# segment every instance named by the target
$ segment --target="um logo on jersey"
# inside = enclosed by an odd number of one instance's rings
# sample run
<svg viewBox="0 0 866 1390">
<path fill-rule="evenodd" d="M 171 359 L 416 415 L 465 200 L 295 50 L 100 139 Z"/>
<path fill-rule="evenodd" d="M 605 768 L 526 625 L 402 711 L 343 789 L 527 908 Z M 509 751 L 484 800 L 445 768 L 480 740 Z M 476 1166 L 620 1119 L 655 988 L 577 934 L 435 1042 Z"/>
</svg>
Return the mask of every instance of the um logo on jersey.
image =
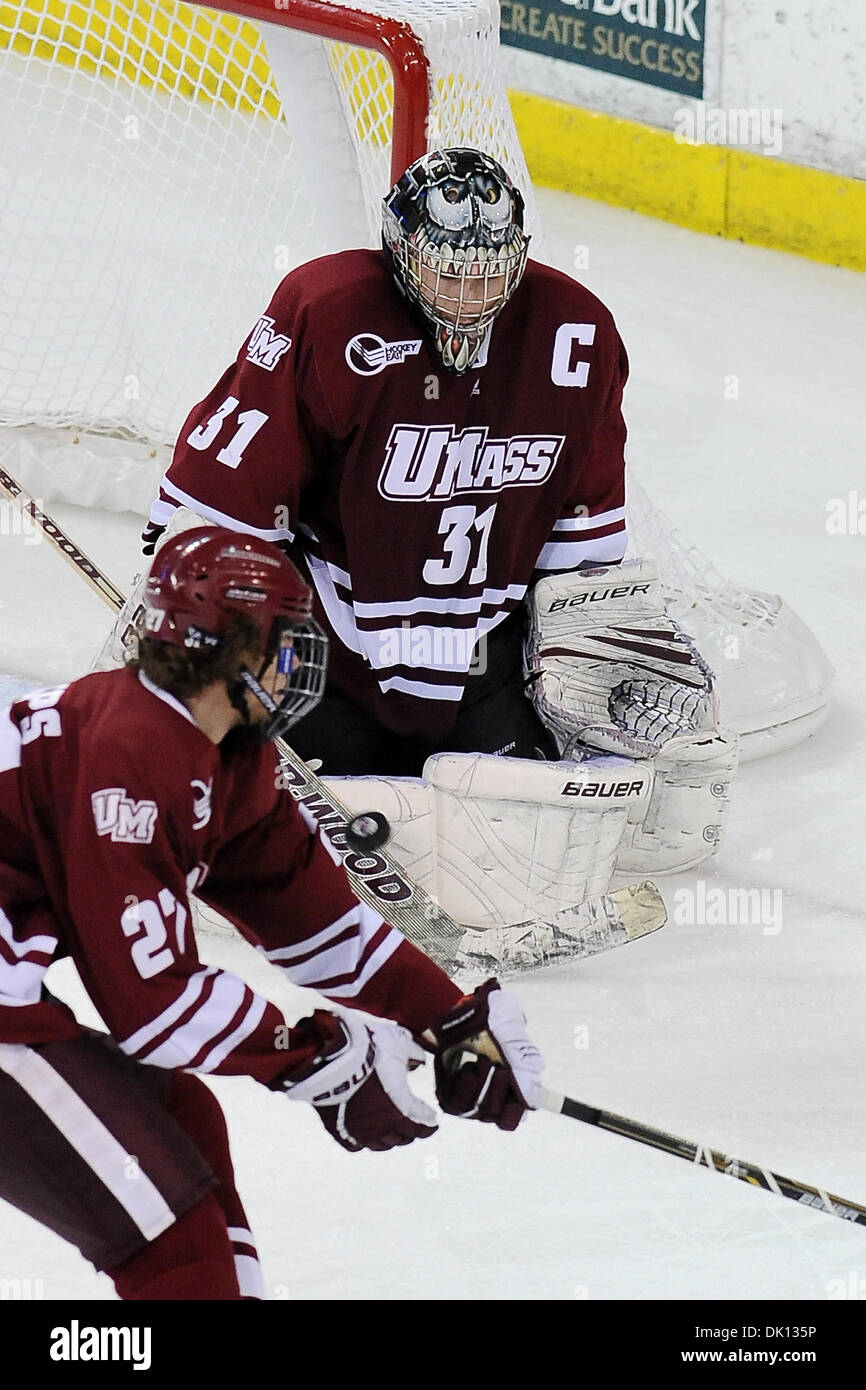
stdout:
<svg viewBox="0 0 866 1390">
<path fill-rule="evenodd" d="M 540 485 L 553 473 L 565 436 L 520 435 L 502 439 L 490 439 L 486 427 L 468 428 L 459 433 L 452 425 L 436 426 L 397 424 L 392 428 L 378 485 L 383 497 L 396 500 L 441 499 L 467 493 L 494 492 L 508 486 Z"/>
<path fill-rule="evenodd" d="M 292 339 L 286 335 L 273 332 L 275 322 L 273 318 L 263 315 L 258 321 L 253 330 L 247 345 L 246 357 L 248 361 L 269 371 L 273 371 L 284 353 L 291 347 Z"/>
<path fill-rule="evenodd" d="M 90 796 L 97 833 L 101 836 L 109 835 L 113 842 L 139 844 L 152 842 L 158 811 L 157 802 L 147 799 L 136 801 L 128 796 L 125 788 L 106 788 L 95 792 Z"/>
</svg>

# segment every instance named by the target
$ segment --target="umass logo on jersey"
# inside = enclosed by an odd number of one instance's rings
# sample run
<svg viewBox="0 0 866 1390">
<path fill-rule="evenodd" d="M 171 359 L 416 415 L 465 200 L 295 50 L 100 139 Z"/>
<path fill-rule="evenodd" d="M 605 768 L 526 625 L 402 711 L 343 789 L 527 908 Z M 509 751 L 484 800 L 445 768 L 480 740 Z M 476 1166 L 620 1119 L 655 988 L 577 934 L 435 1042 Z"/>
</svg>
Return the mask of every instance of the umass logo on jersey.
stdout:
<svg viewBox="0 0 866 1390">
<path fill-rule="evenodd" d="M 401 423 L 394 425 L 389 436 L 378 484 L 380 495 L 393 500 L 447 499 L 460 494 L 499 490 L 511 486 L 541 485 L 552 474 L 566 436 L 521 435 L 504 438 L 489 438 L 487 427 L 471 427 L 458 432 L 453 425 L 429 426 Z"/>
<path fill-rule="evenodd" d="M 129 796 L 124 787 L 99 789 L 90 795 L 97 835 L 108 836 L 115 843 L 148 844 L 152 842 L 158 811 L 157 803 L 150 799 L 136 800 Z"/>
<path fill-rule="evenodd" d="M 417 355 L 421 347 L 422 339 L 387 342 L 378 335 L 371 333 L 362 333 L 354 336 L 346 345 L 345 354 L 346 363 L 356 374 L 372 376 L 379 373 L 389 366 L 402 364 L 407 357 Z"/>
<path fill-rule="evenodd" d="M 257 322 L 248 341 L 246 356 L 248 361 L 269 371 L 273 371 L 281 358 L 291 347 L 292 339 L 286 335 L 275 332 L 275 320 L 271 317 L 264 315 Z"/>
</svg>

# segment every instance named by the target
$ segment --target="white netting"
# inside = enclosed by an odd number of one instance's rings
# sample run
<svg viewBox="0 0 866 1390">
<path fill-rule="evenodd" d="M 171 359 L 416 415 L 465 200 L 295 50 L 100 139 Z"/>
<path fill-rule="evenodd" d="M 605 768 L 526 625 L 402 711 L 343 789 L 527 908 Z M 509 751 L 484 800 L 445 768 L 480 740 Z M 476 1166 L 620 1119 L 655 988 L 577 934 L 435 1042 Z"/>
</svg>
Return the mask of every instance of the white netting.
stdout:
<svg viewBox="0 0 866 1390">
<path fill-rule="evenodd" d="M 665 585 L 667 608 L 694 640 L 716 677 L 724 725 L 741 735 L 741 762 L 792 746 L 816 730 L 827 711 L 833 668 L 812 632 L 778 595 L 741 589 L 724 576 L 708 558 L 671 528 L 631 473 L 628 487 L 629 557 L 653 556 Z"/>
<path fill-rule="evenodd" d="M 285 272 L 305 259 L 347 246 L 379 244 L 379 205 L 390 184 L 393 83 L 385 60 L 371 50 L 329 42 L 276 25 L 256 26 L 216 11 L 149 0 L 30 0 L 0 7 L 0 174 L 2 298 L 0 313 L 0 424 L 66 425 L 172 443 L 190 407 L 212 386 Z M 499 157 L 524 189 L 530 186 L 498 68 L 498 7 L 489 0 L 383 1 L 377 13 L 413 23 L 430 61 L 430 142 L 476 144 Z"/>
<path fill-rule="evenodd" d="M 497 0 L 382 0 L 372 6 L 362 0 L 349 0 L 344 8 L 369 12 L 409 24 L 422 41 L 430 66 L 430 110 L 427 136 L 429 149 L 461 143 L 487 151 L 502 163 L 519 187 L 527 192 L 527 225 L 539 243 L 543 234 L 536 215 L 531 185 L 499 68 L 499 5 Z M 381 191 L 390 185 L 390 85 L 378 82 L 384 71 L 382 62 L 345 45 L 328 45 L 329 57 L 338 90 L 343 93 L 348 123 L 357 150 L 365 201 L 372 214 L 371 231 L 374 244 L 379 244 Z"/>
</svg>

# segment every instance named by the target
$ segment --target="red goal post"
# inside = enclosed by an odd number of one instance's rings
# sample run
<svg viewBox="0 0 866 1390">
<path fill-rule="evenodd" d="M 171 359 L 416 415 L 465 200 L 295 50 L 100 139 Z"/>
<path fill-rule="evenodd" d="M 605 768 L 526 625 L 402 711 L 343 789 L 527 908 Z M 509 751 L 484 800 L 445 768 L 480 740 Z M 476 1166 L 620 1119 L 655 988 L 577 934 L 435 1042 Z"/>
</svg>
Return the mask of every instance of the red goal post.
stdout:
<svg viewBox="0 0 866 1390">
<path fill-rule="evenodd" d="M 420 38 L 408 23 L 384 15 L 350 9 L 342 5 L 326 3 L 322 0 L 220 0 L 214 7 L 253 20 L 269 23 L 280 23 L 321 38 L 373 50 L 381 54 L 389 66 L 394 86 L 391 162 L 391 184 L 395 183 L 407 167 L 427 149 L 430 65 Z"/>
</svg>

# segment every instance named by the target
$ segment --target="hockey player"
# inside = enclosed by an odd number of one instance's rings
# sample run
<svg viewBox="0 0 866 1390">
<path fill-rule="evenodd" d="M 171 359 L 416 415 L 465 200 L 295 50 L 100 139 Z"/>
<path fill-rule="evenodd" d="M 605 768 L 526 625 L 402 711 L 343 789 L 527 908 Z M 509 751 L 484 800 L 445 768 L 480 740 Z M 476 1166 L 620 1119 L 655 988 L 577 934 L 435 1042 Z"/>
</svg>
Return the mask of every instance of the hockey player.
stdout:
<svg viewBox="0 0 866 1390">
<path fill-rule="evenodd" d="M 376 777 L 377 784 L 345 789 L 390 816 L 395 855 L 453 915 L 476 926 L 521 921 L 607 889 L 613 869 L 643 873 L 692 865 L 711 855 L 719 839 L 737 747 L 720 729 L 710 672 L 669 621 L 658 575 L 644 567 L 584 577 L 586 568 L 618 566 L 626 551 L 623 392 L 629 366 L 608 308 L 571 277 L 528 259 L 522 197 L 500 165 L 479 151 L 447 148 L 417 160 L 384 199 L 383 250 L 349 250 L 302 266 L 285 277 L 233 364 L 184 424 L 144 538 L 151 550 L 166 526 L 201 516 L 285 545 L 315 590 L 315 610 L 332 643 L 325 699 L 293 729 L 293 747 L 328 776 Z M 601 834 L 588 810 L 610 810 L 607 784 L 595 807 L 556 764 L 562 756 L 587 763 L 577 780 L 623 782 L 624 768 L 588 765 L 602 753 L 642 760 L 630 795 Z M 525 607 L 530 611 L 529 686 L 524 673 Z M 401 779 L 395 794 L 381 779 Z"/>
<path fill-rule="evenodd" d="M 407 1067 L 433 1052 L 438 1100 L 443 1109 L 511 1128 L 540 1101 L 541 1058 L 528 1040 L 517 1001 L 491 981 L 466 998 L 437 966 L 351 893 L 344 872 L 280 784 L 274 740 L 318 703 L 324 683 L 327 641 L 311 614 L 311 590 L 279 547 L 225 528 L 186 529 L 161 548 L 148 582 L 138 662 L 17 701 L 0 720 L 0 1196 L 79 1247 L 86 1259 L 111 1276 L 121 1299 L 235 1299 L 262 1296 L 255 1247 L 235 1185 L 224 1120 L 213 1094 L 193 1073 L 251 1076 L 276 1093 L 313 1104 L 329 1133 L 348 1151 L 388 1149 L 434 1133 L 436 1116 L 408 1087 Z M 228 918 L 297 984 L 316 989 L 349 1013 L 318 1010 L 293 1025 L 239 977 L 200 962 L 190 916 L 192 892 Z M 109 1032 L 89 1031 L 44 986 L 48 967 L 68 955 Z M 499 1050 L 501 1066 L 479 1059 L 447 1067 L 445 1051 L 486 1032 Z M 353 1007 L 383 1021 L 353 1018 Z"/>
<path fill-rule="evenodd" d="M 625 550 L 623 390 L 627 358 L 609 310 L 583 286 L 548 266 L 528 260 L 522 198 L 499 163 L 474 150 L 448 149 L 414 163 L 384 201 L 383 251 L 350 250 L 302 265 L 284 279 L 230 368 L 191 413 L 181 433 L 144 538 L 150 552 L 178 504 L 207 519 L 286 545 L 314 588 L 316 614 L 332 641 L 328 689 L 320 706 L 293 730 L 293 743 L 302 756 L 321 759 L 324 773 L 419 775 L 428 754 L 440 750 L 504 753 L 523 758 L 556 757 L 555 744 L 523 693 L 523 601 L 536 575 L 619 561 Z"/>
</svg>

